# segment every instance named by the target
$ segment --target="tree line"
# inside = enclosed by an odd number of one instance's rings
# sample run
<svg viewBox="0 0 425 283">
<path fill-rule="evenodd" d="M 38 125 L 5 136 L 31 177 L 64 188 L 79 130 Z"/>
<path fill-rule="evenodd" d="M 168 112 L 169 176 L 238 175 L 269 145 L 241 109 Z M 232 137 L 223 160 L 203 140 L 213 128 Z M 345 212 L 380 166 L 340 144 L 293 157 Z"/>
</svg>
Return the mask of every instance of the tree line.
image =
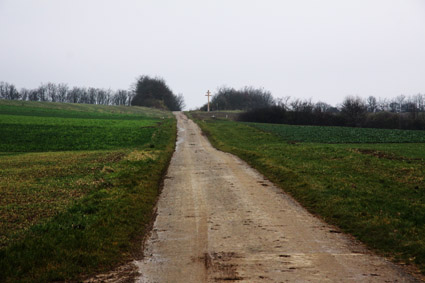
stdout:
<svg viewBox="0 0 425 283">
<path fill-rule="evenodd" d="M 250 122 L 279 123 L 299 125 L 343 126 L 376 128 L 405 129 L 425 130 L 425 95 L 421 94 L 410 96 L 401 95 L 391 99 L 378 99 L 373 96 L 363 99 L 357 96 L 349 96 L 345 98 L 341 104 L 335 107 L 323 102 L 314 103 L 310 100 L 292 99 L 288 97 L 277 99 L 274 104 L 268 107 L 257 108 L 253 108 L 243 113 L 239 116 L 239 120 Z"/>
<path fill-rule="evenodd" d="M 33 89 L 22 88 L 19 90 L 12 84 L 4 82 L 0 82 L 0 99 L 31 101 L 53 102 L 70 103 L 99 104 L 102 105 L 130 105 L 134 95 L 133 91 L 121 90 L 116 90 L 88 87 L 89 88 L 81 87 L 69 87 L 67 84 L 43 83 L 38 87 Z"/>
<path fill-rule="evenodd" d="M 140 106 L 153 107 L 165 110 L 178 111 L 183 109 L 184 105 L 184 100 L 183 95 L 175 95 L 162 78 L 151 78 L 148 76 L 140 76 L 129 90 L 116 90 L 88 87 L 70 87 L 66 84 L 62 83 L 57 84 L 53 83 L 42 83 L 39 87 L 32 89 L 22 88 L 18 90 L 14 85 L 6 82 L 0 82 L 0 99 L 30 101 L 54 102 L 67 103 L 79 103 L 88 104 L 109 105 Z"/>
<path fill-rule="evenodd" d="M 347 96 L 340 105 L 334 106 L 321 101 L 315 103 L 310 99 L 302 99 L 287 97 L 275 99 L 270 92 L 262 88 L 245 87 L 238 90 L 227 87 L 220 87 L 212 98 L 210 105 L 211 111 L 224 110 L 244 110 L 239 116 L 239 120 L 249 122 L 280 123 L 300 125 L 344 126 L 359 127 L 402 129 L 416 129 L 425 130 L 425 94 L 419 94 L 410 96 L 400 95 L 390 99 L 371 96 L 365 99 L 355 96 Z M 199 110 L 206 111 L 208 106 L 204 104 Z"/>
<path fill-rule="evenodd" d="M 321 101 L 315 103 L 310 99 L 293 99 L 289 96 L 275 99 L 270 92 L 262 88 L 255 88 L 250 86 L 246 86 L 238 90 L 230 87 L 223 87 L 219 88 L 212 98 L 210 104 L 211 111 L 228 110 L 250 110 L 258 108 L 263 108 L 275 106 L 280 106 L 289 111 L 304 112 L 310 112 L 312 111 L 337 113 L 343 111 L 347 108 L 356 106 L 363 112 L 373 112 L 410 113 L 425 112 L 425 94 L 418 94 L 410 96 L 402 95 L 389 99 L 387 98 L 377 98 L 374 96 L 369 96 L 366 100 L 356 96 L 347 96 L 344 100 L 342 104 L 335 106 L 329 104 Z M 198 109 L 202 111 L 207 111 L 207 103 Z"/>
</svg>

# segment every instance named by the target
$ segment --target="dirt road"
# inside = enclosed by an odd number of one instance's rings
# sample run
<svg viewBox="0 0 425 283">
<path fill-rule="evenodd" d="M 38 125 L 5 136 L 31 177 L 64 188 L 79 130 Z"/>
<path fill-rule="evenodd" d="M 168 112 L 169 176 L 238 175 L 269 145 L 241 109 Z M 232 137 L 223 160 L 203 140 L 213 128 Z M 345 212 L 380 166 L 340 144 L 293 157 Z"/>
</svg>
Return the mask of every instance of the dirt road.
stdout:
<svg viewBox="0 0 425 283">
<path fill-rule="evenodd" d="M 158 204 L 157 216 L 152 233 L 146 244 L 144 260 L 135 262 L 141 275 L 137 280 L 141 282 L 212 282 L 234 280 L 245 282 L 324 282 L 410 282 L 415 280 L 384 259 L 373 255 L 360 244 L 314 217 L 261 175 L 235 156 L 215 150 L 201 133 L 197 125 L 182 114 L 177 112 L 178 124 L 178 137 L 177 148 L 170 165 L 161 197 Z"/>
</svg>

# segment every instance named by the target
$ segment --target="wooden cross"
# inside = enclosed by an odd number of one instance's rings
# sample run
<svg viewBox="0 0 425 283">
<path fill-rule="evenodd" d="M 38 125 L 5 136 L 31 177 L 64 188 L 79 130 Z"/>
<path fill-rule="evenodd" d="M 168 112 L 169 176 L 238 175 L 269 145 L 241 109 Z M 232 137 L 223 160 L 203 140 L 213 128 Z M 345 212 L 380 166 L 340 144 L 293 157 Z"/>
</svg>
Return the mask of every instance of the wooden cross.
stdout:
<svg viewBox="0 0 425 283">
<path fill-rule="evenodd" d="M 208 90 L 206 95 L 204 95 L 208 97 L 208 104 L 207 108 L 208 110 L 206 111 L 210 112 L 210 100 L 211 92 Z"/>
</svg>

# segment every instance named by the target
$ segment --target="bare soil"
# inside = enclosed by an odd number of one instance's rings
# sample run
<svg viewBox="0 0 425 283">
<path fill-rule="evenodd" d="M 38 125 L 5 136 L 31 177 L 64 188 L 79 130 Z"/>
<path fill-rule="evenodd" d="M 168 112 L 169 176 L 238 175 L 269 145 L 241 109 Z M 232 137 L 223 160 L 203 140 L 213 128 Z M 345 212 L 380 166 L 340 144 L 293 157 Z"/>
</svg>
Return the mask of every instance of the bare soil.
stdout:
<svg viewBox="0 0 425 283">
<path fill-rule="evenodd" d="M 411 282 L 418 281 L 398 266 L 381 257 L 374 255 L 361 244 L 310 214 L 290 197 L 237 157 L 214 149 L 202 134 L 198 126 L 181 113 L 176 113 L 178 120 L 178 139 L 176 151 L 172 159 L 158 204 L 157 215 L 152 232 L 145 245 L 144 258 L 132 263 L 137 267 L 139 274 L 135 281 L 144 282 L 212 282 L 229 281 L 252 282 Z"/>
</svg>

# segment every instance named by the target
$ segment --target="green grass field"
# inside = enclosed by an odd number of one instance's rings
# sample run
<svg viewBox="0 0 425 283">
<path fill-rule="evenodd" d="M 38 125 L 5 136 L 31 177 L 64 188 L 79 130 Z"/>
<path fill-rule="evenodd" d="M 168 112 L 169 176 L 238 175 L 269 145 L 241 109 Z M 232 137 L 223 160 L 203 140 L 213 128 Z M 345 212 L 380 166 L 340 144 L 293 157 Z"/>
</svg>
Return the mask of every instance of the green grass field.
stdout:
<svg viewBox="0 0 425 283">
<path fill-rule="evenodd" d="M 123 119 L 93 119 L 71 118 L 6 115 L 0 115 L 0 123 L 2 126 L 0 130 L 0 134 L 2 138 L 0 142 L 0 152 L 21 152 L 79 150 L 90 150 L 113 149 L 128 147 L 136 147 L 142 144 L 149 142 L 156 125 L 159 121 L 150 119 L 129 120 Z"/>
<path fill-rule="evenodd" d="M 16 108 L 19 108 L 20 115 L 39 116 L 46 116 L 50 117 L 52 114 L 58 117 L 69 117 L 70 114 L 73 118 L 78 117 L 82 118 L 93 117 L 100 117 L 104 115 L 108 117 L 115 117 L 120 118 L 133 116 L 133 119 L 144 118 L 172 118 L 172 113 L 158 110 L 153 108 L 139 107 L 114 106 L 82 104 L 66 103 L 52 103 L 28 101 L 4 100 L 0 100 L 0 114 L 16 114 Z M 32 113 L 38 113 L 35 115 Z"/>
<path fill-rule="evenodd" d="M 389 130 L 354 129 L 348 128 L 301 127 L 281 125 L 252 124 L 218 120 L 198 121 L 201 127 L 215 146 L 219 149 L 233 153 L 239 156 L 285 190 L 312 212 L 322 217 L 325 221 L 337 225 L 344 231 L 350 233 L 381 254 L 388 256 L 401 263 L 414 264 L 425 274 L 425 143 L 418 143 L 423 140 L 424 132 L 402 131 L 413 138 L 408 141 L 405 136 L 393 133 L 397 131 Z M 340 135 L 352 131 L 353 135 Z M 373 141 L 382 143 L 364 143 Z"/>
<path fill-rule="evenodd" d="M 301 126 L 274 124 L 248 123 L 249 125 L 265 131 L 270 132 L 279 136 L 286 140 L 296 142 L 331 143 L 421 143 L 425 142 L 425 131 L 405 130 L 398 130 L 362 128 L 341 127 L 319 126 Z"/>
<path fill-rule="evenodd" d="M 52 103 L 0 101 L 0 282 L 38 282 L 72 280 L 79 280 L 91 274 L 109 269 L 124 261 L 131 259 L 141 246 L 141 239 L 152 218 L 152 211 L 158 195 L 161 180 L 174 149 L 176 126 L 171 113 L 140 107 L 114 107 Z"/>
</svg>

